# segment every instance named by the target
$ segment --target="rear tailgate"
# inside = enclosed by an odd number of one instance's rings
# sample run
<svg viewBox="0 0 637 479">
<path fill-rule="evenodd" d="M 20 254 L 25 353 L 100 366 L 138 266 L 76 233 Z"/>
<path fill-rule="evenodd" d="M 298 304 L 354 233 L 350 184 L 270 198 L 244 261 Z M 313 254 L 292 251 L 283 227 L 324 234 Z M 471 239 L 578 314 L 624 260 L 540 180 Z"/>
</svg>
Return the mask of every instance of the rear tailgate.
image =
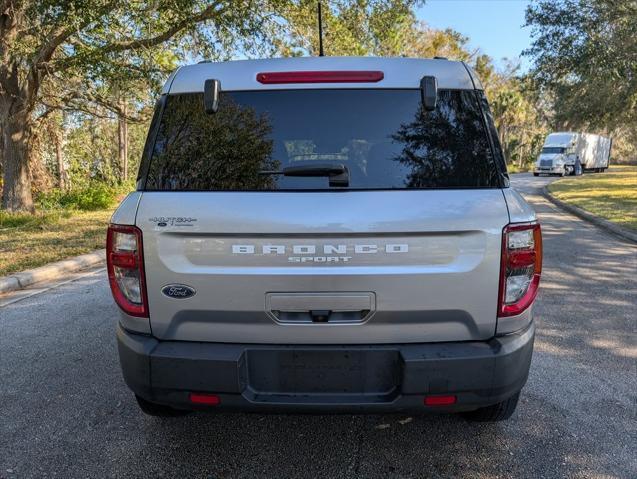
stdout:
<svg viewBox="0 0 637 479">
<path fill-rule="evenodd" d="M 321 344 L 404 343 L 476 340 L 491 338 L 495 333 L 502 229 L 508 222 L 508 213 L 501 189 L 319 192 L 143 192 L 136 220 L 142 232 L 152 334 L 161 339 L 234 343 Z M 169 284 L 187 285 L 197 292 L 189 298 L 168 297 L 161 290 Z"/>
</svg>

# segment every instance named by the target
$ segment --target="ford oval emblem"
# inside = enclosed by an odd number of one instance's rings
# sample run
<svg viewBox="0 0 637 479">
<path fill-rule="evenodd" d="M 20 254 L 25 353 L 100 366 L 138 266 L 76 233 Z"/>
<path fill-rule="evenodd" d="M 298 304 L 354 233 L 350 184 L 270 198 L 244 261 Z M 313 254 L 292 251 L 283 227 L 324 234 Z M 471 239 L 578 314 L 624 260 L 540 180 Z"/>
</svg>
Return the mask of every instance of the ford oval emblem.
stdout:
<svg viewBox="0 0 637 479">
<path fill-rule="evenodd" d="M 189 286 L 181 284 L 170 284 L 163 287 L 161 291 L 166 296 L 171 298 L 180 299 L 184 299 L 189 298 L 195 295 L 196 293 L 195 289 Z"/>
</svg>

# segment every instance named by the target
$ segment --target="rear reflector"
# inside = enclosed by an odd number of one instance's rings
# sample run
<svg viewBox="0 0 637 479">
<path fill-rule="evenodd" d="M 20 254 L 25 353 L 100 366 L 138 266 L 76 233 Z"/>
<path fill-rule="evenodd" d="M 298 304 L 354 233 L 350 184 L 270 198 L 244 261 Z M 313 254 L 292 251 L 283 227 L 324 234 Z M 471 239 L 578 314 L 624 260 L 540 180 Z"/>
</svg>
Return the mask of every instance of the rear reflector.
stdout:
<svg viewBox="0 0 637 479">
<path fill-rule="evenodd" d="M 297 71 L 293 72 L 264 72 L 258 73 L 256 77 L 257 81 L 263 84 L 309 83 L 363 83 L 378 82 L 384 79 L 384 73 L 381 71 Z"/>
<path fill-rule="evenodd" d="M 424 404 L 427 406 L 437 406 L 452 405 L 456 403 L 457 399 L 455 395 L 439 395 L 435 396 L 426 396 L 424 399 Z"/>
<path fill-rule="evenodd" d="M 190 393 L 189 398 L 192 403 L 196 404 L 207 405 L 211 406 L 218 405 L 221 403 L 219 396 L 212 394 Z"/>
</svg>

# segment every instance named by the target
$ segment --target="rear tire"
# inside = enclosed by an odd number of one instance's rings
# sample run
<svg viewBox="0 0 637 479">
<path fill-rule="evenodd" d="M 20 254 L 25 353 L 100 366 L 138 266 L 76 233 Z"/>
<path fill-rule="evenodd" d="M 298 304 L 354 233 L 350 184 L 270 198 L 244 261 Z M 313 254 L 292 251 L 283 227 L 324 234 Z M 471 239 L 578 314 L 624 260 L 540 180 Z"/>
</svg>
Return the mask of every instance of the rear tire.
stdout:
<svg viewBox="0 0 637 479">
<path fill-rule="evenodd" d="M 519 392 L 506 400 L 496 404 L 472 411 L 461 413 L 466 420 L 474 422 L 496 422 L 506 420 L 510 418 L 516 409 L 518 402 L 520 393 Z"/>
<path fill-rule="evenodd" d="M 539 175 L 539 173 L 533 173 L 533 176 L 538 177 Z"/>
<path fill-rule="evenodd" d="M 135 395 L 138 404 L 141 410 L 147 415 L 155 417 L 178 417 L 186 415 L 190 413 L 190 411 L 176 409 L 169 406 L 164 405 L 155 403 L 148 401 L 141 397 L 137 395 Z"/>
</svg>

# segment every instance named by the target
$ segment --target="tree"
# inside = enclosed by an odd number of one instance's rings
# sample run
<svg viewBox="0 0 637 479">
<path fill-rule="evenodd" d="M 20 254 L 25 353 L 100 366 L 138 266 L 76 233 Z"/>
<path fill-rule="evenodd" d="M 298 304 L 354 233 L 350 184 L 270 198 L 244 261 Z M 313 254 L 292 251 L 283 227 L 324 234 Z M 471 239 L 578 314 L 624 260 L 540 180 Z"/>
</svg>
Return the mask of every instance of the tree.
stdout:
<svg viewBox="0 0 637 479">
<path fill-rule="evenodd" d="M 165 107 L 168 113 L 162 122 L 157 134 L 153 160 L 149 169 L 147 181 L 151 189 L 204 189 L 208 188 L 233 190 L 246 189 L 267 189 L 272 187 L 273 177 L 259 174 L 261 170 L 280 170 L 280 161 L 272 157 L 273 141 L 270 137 L 273 125 L 266 114 L 259 114 L 252 108 L 238 104 L 229 96 L 222 97 L 218 111 L 211 116 L 203 110 L 200 98 L 194 95 L 169 99 Z"/>
<path fill-rule="evenodd" d="M 637 143 L 637 0 L 541 0 L 529 5 L 526 14 L 526 23 L 532 27 L 533 44 L 525 53 L 534 60 L 533 75 L 541 88 L 554 98 L 554 128 L 587 128 L 616 132 L 632 131 L 633 142 Z"/>
<path fill-rule="evenodd" d="M 30 179 L 29 158 L 33 152 L 32 141 L 42 92 L 49 81 L 65 82 L 65 78 L 73 77 L 96 81 L 122 73 L 132 76 L 143 77 L 152 74 L 145 59 L 155 53 L 160 45 L 169 45 L 175 52 L 209 52 L 258 39 L 263 32 L 264 2 L 250 1 L 206 1 L 200 0 L 119 2 L 112 0 L 41 0 L 34 2 L 23 0 L 0 0 L 0 129 L 3 135 L 3 185 L 2 206 L 10 211 L 33 210 Z M 75 95 L 83 96 L 80 89 Z"/>
<path fill-rule="evenodd" d="M 406 40 L 402 48 L 401 54 L 410 57 L 424 58 L 443 57 L 456 61 L 470 61 L 477 52 L 469 52 L 467 45 L 469 39 L 458 32 L 451 29 L 437 30 L 430 27 L 424 22 L 415 22 L 408 30 L 405 35 Z"/>
<path fill-rule="evenodd" d="M 544 107 L 534 95 L 535 85 L 529 82 L 527 78 L 519 75 L 519 66 L 510 62 L 502 71 L 497 71 L 490 57 L 477 50 L 470 51 L 468 47 L 468 38 L 451 29 L 441 30 L 433 29 L 423 22 L 415 22 L 406 36 L 409 40 L 405 43 L 403 53 L 408 56 L 421 57 L 443 56 L 451 60 L 464 61 L 473 67 L 485 88 L 485 92 L 490 101 L 494 118 L 505 155 L 508 161 L 515 160 L 520 168 L 526 163 L 539 151 L 541 139 L 545 134 Z"/>
<path fill-rule="evenodd" d="M 0 123 L 3 177 L 2 206 L 10 211 L 33 210 L 30 161 L 34 154 L 34 139 L 40 118 L 56 110 L 89 112 L 106 109 L 125 121 L 131 114 L 125 106 L 135 100 L 135 95 L 148 98 L 148 90 L 156 87 L 176 63 L 199 57 L 227 59 L 236 55 L 267 55 L 277 51 L 290 54 L 316 51 L 316 2 L 307 0 L 196 0 L 119 2 L 114 0 L 0 0 Z M 412 0 L 333 0 L 326 3 L 326 41 L 329 52 L 358 54 L 390 52 L 399 43 L 402 26 L 412 21 Z M 126 134 L 122 131 L 121 166 L 125 168 Z"/>
<path fill-rule="evenodd" d="M 362 56 L 366 55 L 385 56 L 395 56 L 401 54 L 408 41 L 408 35 L 415 21 L 413 7 L 422 2 L 418 0 L 324 0 L 322 12 L 323 24 L 323 40 L 325 54 L 329 56 Z M 274 38 L 274 44 L 278 53 L 284 56 L 319 55 L 319 42 L 317 28 L 317 0 L 300 0 L 290 2 L 283 6 L 280 12 L 285 21 L 285 29 L 290 35 Z"/>
</svg>

